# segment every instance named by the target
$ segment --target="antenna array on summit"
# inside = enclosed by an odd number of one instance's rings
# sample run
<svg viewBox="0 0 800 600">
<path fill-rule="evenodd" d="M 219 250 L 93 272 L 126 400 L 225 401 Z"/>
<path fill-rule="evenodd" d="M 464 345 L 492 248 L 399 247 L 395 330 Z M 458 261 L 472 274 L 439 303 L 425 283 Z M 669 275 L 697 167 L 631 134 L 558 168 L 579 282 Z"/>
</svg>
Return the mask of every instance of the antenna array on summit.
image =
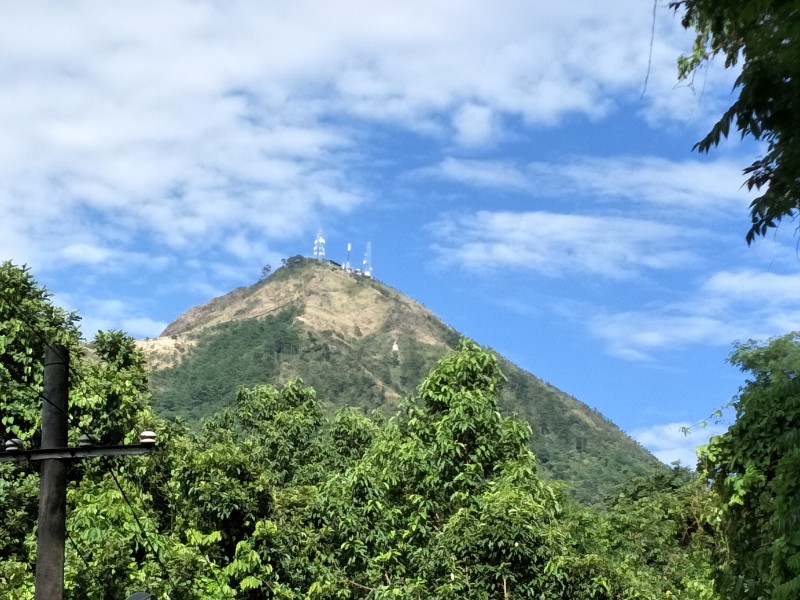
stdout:
<svg viewBox="0 0 800 600">
<path fill-rule="evenodd" d="M 372 277 L 374 272 L 372 264 L 372 252 L 371 241 L 367 241 L 365 253 L 360 268 L 353 268 L 351 261 L 352 244 L 347 242 L 346 259 L 341 265 L 335 261 L 329 260 L 327 261 L 340 267 L 346 272 L 367 277 Z M 313 243 L 313 258 L 319 260 L 326 260 L 325 249 L 325 239 L 320 227 Z"/>
<path fill-rule="evenodd" d="M 323 236 L 321 228 L 320 228 L 315 239 L 314 244 L 313 250 L 314 258 L 322 261 L 325 257 L 325 239 Z"/>
<path fill-rule="evenodd" d="M 372 272 L 371 249 L 371 242 L 367 242 L 365 256 L 362 262 L 363 267 L 362 270 L 362 274 L 367 277 L 371 277 Z"/>
</svg>

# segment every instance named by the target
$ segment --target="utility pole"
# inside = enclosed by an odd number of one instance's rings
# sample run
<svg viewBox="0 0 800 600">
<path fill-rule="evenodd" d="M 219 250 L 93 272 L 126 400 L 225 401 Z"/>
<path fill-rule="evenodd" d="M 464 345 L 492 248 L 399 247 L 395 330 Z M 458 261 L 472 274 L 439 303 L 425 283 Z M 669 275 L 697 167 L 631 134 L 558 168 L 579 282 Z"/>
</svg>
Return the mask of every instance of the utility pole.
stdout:
<svg viewBox="0 0 800 600">
<path fill-rule="evenodd" d="M 66 526 L 66 486 L 67 460 L 98 456 L 143 454 L 153 452 L 155 448 L 155 433 L 147 431 L 140 433 L 140 444 L 101 446 L 94 446 L 88 436 L 81 436 L 80 447 L 67 447 L 68 440 L 69 350 L 64 345 L 53 344 L 46 347 L 44 369 L 44 397 L 42 409 L 41 444 L 40 449 L 24 450 L 20 440 L 14 439 L 6 442 L 4 452 L 0 452 L 0 462 L 28 460 L 41 462 L 36 571 L 35 578 L 35 600 L 63 600 Z"/>
<path fill-rule="evenodd" d="M 63 599 L 66 522 L 66 460 L 59 458 L 49 458 L 42 461 L 40 476 L 40 490 L 38 522 L 37 556 L 35 586 L 35 600 L 58 600 Z M 67 446 L 68 426 L 68 389 L 69 355 L 66 346 L 53 344 L 46 346 L 44 368 L 44 394 L 46 399 L 42 407 L 42 426 L 41 449 L 63 448 Z"/>
</svg>

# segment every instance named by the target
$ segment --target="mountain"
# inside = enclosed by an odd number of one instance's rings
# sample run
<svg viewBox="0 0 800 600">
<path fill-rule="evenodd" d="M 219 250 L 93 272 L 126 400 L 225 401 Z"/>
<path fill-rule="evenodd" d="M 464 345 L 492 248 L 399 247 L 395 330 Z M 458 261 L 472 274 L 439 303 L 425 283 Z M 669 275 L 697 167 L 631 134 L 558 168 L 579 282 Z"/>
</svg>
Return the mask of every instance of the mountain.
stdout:
<svg viewBox="0 0 800 600">
<path fill-rule="evenodd" d="M 266 383 L 280 383 L 298 376 L 314 389 L 331 410 L 347 405 L 393 413 L 404 396 L 411 393 L 438 358 L 455 347 L 461 335 L 446 325 L 422 305 L 375 279 L 348 272 L 329 262 L 293 257 L 264 281 L 231 292 L 187 311 L 165 329 L 158 338 L 139 342 L 152 369 L 151 381 L 156 409 L 164 417 L 182 416 L 194 424 L 232 403 L 238 387 Z M 597 502 L 612 491 L 615 485 L 634 475 L 647 475 L 663 467 L 651 454 L 593 409 L 501 358 L 507 381 L 500 399 L 501 409 L 527 419 L 533 431 L 531 446 L 548 475 L 562 481 L 579 502 Z"/>
</svg>

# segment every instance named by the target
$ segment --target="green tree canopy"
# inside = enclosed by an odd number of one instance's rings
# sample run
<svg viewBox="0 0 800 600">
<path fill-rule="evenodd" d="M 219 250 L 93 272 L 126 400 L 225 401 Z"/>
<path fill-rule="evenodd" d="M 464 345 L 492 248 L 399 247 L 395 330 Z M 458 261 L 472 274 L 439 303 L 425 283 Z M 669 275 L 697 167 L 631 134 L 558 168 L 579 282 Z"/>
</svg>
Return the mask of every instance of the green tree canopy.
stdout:
<svg viewBox="0 0 800 600">
<path fill-rule="evenodd" d="M 675 0 L 668 5 L 681 15 L 683 27 L 694 29 L 697 33 L 692 54 L 679 58 L 679 73 L 682 78 L 690 76 L 697 68 L 716 55 L 724 56 L 726 67 L 742 66 L 734 86 L 739 92 L 738 97 L 705 137 L 694 146 L 701 152 L 707 152 L 729 134 L 732 124 L 742 135 L 765 143 L 766 153 L 745 169 L 748 189 L 759 189 L 760 195 L 750 204 L 752 223 L 746 237 L 748 244 L 785 218 L 795 216 L 800 208 L 800 109 L 797 102 L 800 97 L 800 5 L 794 0 Z"/>
<path fill-rule="evenodd" d="M 37 435 L 41 414 L 41 402 L 38 398 L 43 389 L 43 360 L 46 344 L 51 343 L 63 344 L 72 352 L 78 351 L 80 335 L 77 325 L 79 319 L 75 313 L 69 313 L 52 305 L 49 292 L 37 284 L 27 267 L 18 267 L 7 261 L 0 264 L 0 397 L 4 403 L 0 423 L 0 433 L 4 438 L 15 437 L 26 442 Z"/>
<path fill-rule="evenodd" d="M 86 460 L 73 464 L 68 489 L 66 598 L 121 598 L 144 588 L 160 599 L 358 599 L 544 598 L 561 600 L 710 599 L 708 549 L 694 501 L 706 502 L 706 489 L 680 476 L 630 485 L 604 511 L 573 504 L 559 486 L 544 480 L 529 445 L 530 427 L 520 419 L 501 415 L 496 401 L 505 380 L 496 356 L 467 340 L 440 361 L 390 421 L 349 408 L 327 420 L 316 392 L 293 378 L 279 388 L 265 384 L 239 389 L 233 406 L 206 421 L 200 431 L 153 417 L 145 362 L 133 339 L 119 332 L 99 333 L 81 354 L 74 318 L 54 308 L 26 271 L 7 265 L 3 271 L 6 305 L 0 304 L 0 366 L 0 408 L 6 433 L 37 443 L 42 339 L 30 332 L 33 321 L 50 338 L 68 341 L 75 349 L 70 400 L 73 444 L 80 429 L 97 434 L 103 443 L 131 442 L 141 429 L 156 429 L 159 439 L 153 456 Z M 38 471 L 28 464 L 0 463 L 0 600 L 33 600 Z"/>
<path fill-rule="evenodd" d="M 735 402 L 737 419 L 725 434 L 711 439 L 701 463 L 720 501 L 719 517 L 724 541 L 717 556 L 717 585 L 724 598 L 743 599 L 771 598 L 777 600 L 793 600 L 800 597 L 800 497 L 797 490 L 800 479 L 800 333 L 791 333 L 762 345 L 752 341 L 739 346 L 729 361 L 751 375 Z"/>
</svg>

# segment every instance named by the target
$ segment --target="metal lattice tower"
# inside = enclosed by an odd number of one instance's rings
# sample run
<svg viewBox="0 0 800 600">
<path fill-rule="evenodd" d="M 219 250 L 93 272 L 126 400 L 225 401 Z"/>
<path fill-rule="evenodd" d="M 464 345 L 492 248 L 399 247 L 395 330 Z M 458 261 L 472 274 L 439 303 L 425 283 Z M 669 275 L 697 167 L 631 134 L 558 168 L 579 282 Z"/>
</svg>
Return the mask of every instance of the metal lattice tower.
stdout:
<svg viewBox="0 0 800 600">
<path fill-rule="evenodd" d="M 314 258 L 320 260 L 324 260 L 325 256 L 325 239 L 320 228 L 315 239 L 314 243 L 313 252 Z"/>
</svg>

